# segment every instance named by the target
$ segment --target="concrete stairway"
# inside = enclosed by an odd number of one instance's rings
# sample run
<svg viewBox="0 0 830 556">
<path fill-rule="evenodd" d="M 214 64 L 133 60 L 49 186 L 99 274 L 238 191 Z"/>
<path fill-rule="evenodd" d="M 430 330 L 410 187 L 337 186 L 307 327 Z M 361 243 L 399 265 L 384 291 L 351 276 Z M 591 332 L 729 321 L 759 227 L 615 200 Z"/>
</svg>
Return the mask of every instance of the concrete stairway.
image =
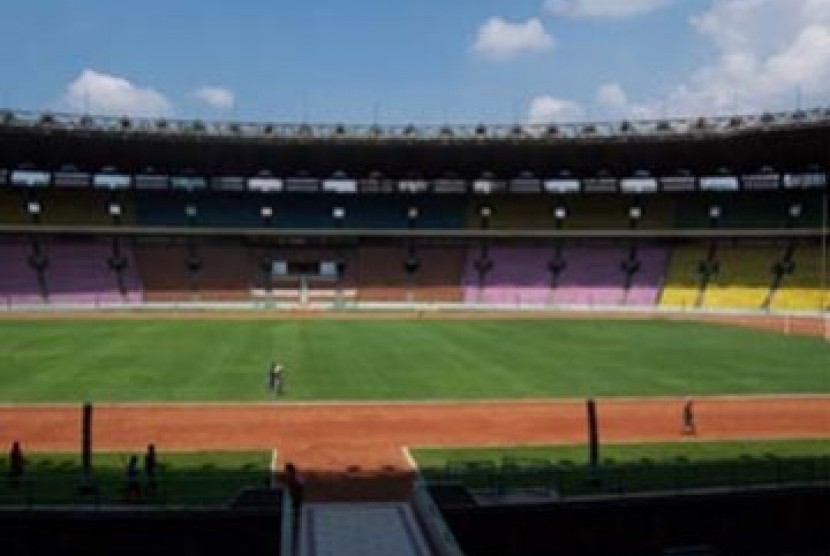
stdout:
<svg viewBox="0 0 830 556">
<path fill-rule="evenodd" d="M 299 556 L 429 556 L 431 553 L 409 505 L 404 503 L 327 503 L 323 504 L 308 504 L 303 508 L 300 537 L 297 544 Z"/>
</svg>

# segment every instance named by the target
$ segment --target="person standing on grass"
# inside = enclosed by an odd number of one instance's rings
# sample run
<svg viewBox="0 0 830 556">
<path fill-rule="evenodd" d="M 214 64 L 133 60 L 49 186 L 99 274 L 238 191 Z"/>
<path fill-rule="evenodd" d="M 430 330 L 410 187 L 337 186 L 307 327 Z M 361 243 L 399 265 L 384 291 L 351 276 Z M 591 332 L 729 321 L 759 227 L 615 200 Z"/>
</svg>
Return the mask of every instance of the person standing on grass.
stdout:
<svg viewBox="0 0 830 556">
<path fill-rule="evenodd" d="M 275 391 L 276 387 L 277 375 L 277 370 L 278 366 L 276 362 L 272 360 L 268 368 L 267 377 L 267 384 L 270 391 Z"/>
<path fill-rule="evenodd" d="M 9 454 L 9 481 L 12 486 L 18 486 L 24 472 L 24 468 L 25 462 L 19 441 L 14 441 Z"/>
<path fill-rule="evenodd" d="M 282 395 L 284 392 L 284 368 L 282 364 L 278 364 L 275 369 L 275 380 L 274 378 L 275 386 L 275 390 L 278 395 Z"/>
<path fill-rule="evenodd" d="M 156 487 L 157 458 L 154 444 L 149 444 L 146 452 L 144 456 L 144 471 L 147 482 L 148 491 L 154 491 Z"/>
<path fill-rule="evenodd" d="M 694 400 L 690 397 L 686 397 L 684 401 L 682 412 L 682 431 L 684 435 L 696 435 L 696 419 L 694 407 Z"/>
<path fill-rule="evenodd" d="M 140 494 L 139 476 L 138 461 L 138 457 L 134 455 L 131 455 L 129 461 L 127 469 L 127 487 L 126 492 L 128 501 L 138 501 Z"/>
</svg>

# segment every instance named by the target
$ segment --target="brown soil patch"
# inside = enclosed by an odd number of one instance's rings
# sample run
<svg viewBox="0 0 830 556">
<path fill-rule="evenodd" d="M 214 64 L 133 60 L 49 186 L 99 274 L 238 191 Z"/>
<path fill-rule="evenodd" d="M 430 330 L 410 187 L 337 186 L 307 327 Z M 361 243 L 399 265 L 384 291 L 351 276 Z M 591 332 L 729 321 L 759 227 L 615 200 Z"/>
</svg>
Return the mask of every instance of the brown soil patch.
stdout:
<svg viewBox="0 0 830 556">
<path fill-rule="evenodd" d="M 95 407 L 94 442 L 95 449 L 140 451 L 148 442 L 155 442 L 162 451 L 206 450 L 279 449 L 280 462 L 293 461 L 303 470 L 330 474 L 365 473 L 405 473 L 409 466 L 400 448 L 407 446 L 486 446 L 536 444 L 577 443 L 586 440 L 585 403 L 577 400 L 551 401 L 398 404 L 220 405 L 108 405 Z M 698 440 L 807 437 L 830 438 L 830 397 L 724 397 L 702 398 L 695 402 L 699 429 Z M 685 440 L 680 431 L 681 399 L 602 399 L 597 402 L 603 442 L 674 441 Z M 80 406 L 9 406 L 0 408 L 0 445 L 20 440 L 28 451 L 68 451 L 80 449 Z"/>
</svg>

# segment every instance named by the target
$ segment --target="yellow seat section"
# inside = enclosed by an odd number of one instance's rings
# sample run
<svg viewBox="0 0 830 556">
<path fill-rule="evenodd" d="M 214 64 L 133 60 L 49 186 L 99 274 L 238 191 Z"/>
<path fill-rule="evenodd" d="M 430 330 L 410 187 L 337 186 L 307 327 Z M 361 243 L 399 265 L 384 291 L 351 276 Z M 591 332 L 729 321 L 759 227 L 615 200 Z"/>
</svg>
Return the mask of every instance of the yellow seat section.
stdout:
<svg viewBox="0 0 830 556">
<path fill-rule="evenodd" d="M 671 254 L 663 290 L 660 299 L 660 306 L 690 308 L 695 306 L 700 283 L 700 277 L 698 271 L 699 263 L 707 257 L 707 248 L 701 245 L 677 246 Z"/>
<path fill-rule="evenodd" d="M 827 287 L 830 283 L 830 273 L 825 269 L 825 278 L 823 282 L 821 278 L 822 266 L 822 255 L 820 247 L 800 247 L 795 250 L 793 257 L 794 266 L 792 274 L 784 276 L 779 287 L 774 296 L 771 305 L 774 310 L 803 310 L 807 311 L 823 309 L 830 310 L 830 292 Z M 830 252 L 828 255 L 826 264 L 830 265 Z"/>
<path fill-rule="evenodd" d="M 772 268 L 781 255 L 781 249 L 776 247 L 746 246 L 730 246 L 720 245 L 715 259 L 719 262 L 719 270 L 710 281 L 704 299 L 703 306 L 711 308 L 734 308 L 761 309 L 769 294 L 774 275 Z"/>
</svg>

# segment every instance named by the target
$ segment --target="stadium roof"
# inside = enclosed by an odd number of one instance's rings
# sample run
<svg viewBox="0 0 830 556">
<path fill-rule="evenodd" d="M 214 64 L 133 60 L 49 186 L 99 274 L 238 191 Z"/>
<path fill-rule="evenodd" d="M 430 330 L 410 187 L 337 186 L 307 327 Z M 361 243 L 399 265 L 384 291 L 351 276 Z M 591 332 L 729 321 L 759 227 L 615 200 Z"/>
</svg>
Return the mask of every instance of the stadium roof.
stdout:
<svg viewBox="0 0 830 556">
<path fill-rule="evenodd" d="M 681 136 L 708 137 L 728 137 L 751 131 L 793 129 L 830 125 L 830 107 L 802 111 L 709 117 L 546 124 L 408 125 L 289 123 L 182 120 L 171 119 L 97 116 L 76 114 L 0 111 L 0 128 L 52 131 L 67 131 L 168 136 L 195 136 L 249 139 L 368 141 L 504 141 L 623 140 L 633 137 L 662 139 Z"/>
</svg>

